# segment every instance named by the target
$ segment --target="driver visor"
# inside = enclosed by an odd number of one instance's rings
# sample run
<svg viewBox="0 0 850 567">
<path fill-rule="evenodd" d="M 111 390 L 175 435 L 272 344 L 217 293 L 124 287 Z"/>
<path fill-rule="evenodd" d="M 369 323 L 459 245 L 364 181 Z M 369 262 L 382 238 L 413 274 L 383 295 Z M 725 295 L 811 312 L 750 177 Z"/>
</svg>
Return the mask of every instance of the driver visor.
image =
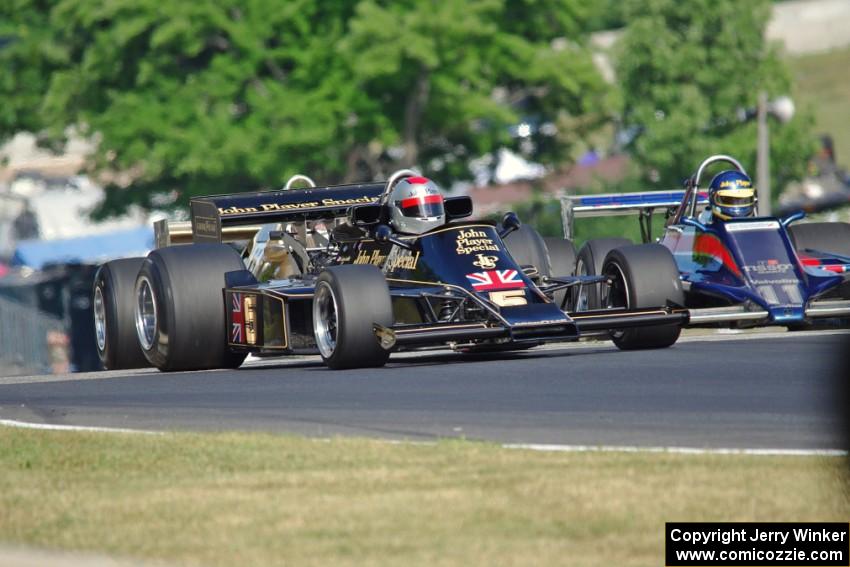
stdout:
<svg viewBox="0 0 850 567">
<path fill-rule="evenodd" d="M 715 197 L 715 202 L 718 206 L 729 207 L 741 207 L 753 205 L 754 201 L 754 195 L 744 196 L 727 196 L 720 194 Z"/>
<path fill-rule="evenodd" d="M 442 216 L 444 214 L 443 197 L 440 195 L 424 195 L 422 196 L 412 197 L 404 199 L 396 203 L 401 209 L 403 215 L 407 217 L 417 217 L 417 218 Z"/>
</svg>

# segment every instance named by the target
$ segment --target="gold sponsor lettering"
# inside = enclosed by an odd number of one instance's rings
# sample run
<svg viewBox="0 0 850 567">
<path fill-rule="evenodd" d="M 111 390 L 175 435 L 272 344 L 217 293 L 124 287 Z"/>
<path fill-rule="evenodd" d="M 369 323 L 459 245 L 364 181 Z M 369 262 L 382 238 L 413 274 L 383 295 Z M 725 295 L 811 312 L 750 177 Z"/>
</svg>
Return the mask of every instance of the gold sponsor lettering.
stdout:
<svg viewBox="0 0 850 567">
<path fill-rule="evenodd" d="M 416 269 L 421 252 L 412 253 L 408 251 L 393 253 L 389 255 L 383 254 L 378 249 L 370 250 L 360 250 L 356 258 L 354 259 L 353 264 L 364 265 L 371 265 L 384 268 L 387 271 L 393 271 L 399 269 L 404 269 L 411 270 Z"/>
<path fill-rule="evenodd" d="M 306 210 L 325 207 L 337 207 L 377 202 L 377 198 L 364 195 L 361 197 L 345 199 L 338 199 L 326 198 L 319 201 L 308 201 L 297 203 L 268 203 L 260 204 L 256 207 L 237 207 L 219 208 L 219 213 L 223 216 L 250 213 L 278 211 L 291 211 Z"/>
<path fill-rule="evenodd" d="M 528 326 L 538 326 L 559 324 L 563 324 L 567 322 L 565 318 L 562 320 L 543 320 L 533 321 L 517 322 L 513 323 L 513 327 Z"/>
<path fill-rule="evenodd" d="M 353 264 L 364 265 L 382 266 L 388 255 L 382 254 L 378 248 L 370 251 L 364 250 L 360 250 L 353 263 Z"/>
<path fill-rule="evenodd" d="M 274 211 L 282 211 L 297 210 L 310 209 L 319 206 L 318 202 L 312 201 L 314 202 L 290 203 L 281 204 L 275 203 L 263 204 L 259 206 L 263 212 Z"/>
<path fill-rule="evenodd" d="M 749 180 L 739 179 L 741 180 L 728 181 L 730 180 L 725 180 L 720 183 L 720 188 L 731 187 L 740 187 L 744 188 L 751 187 L 751 183 Z"/>
<path fill-rule="evenodd" d="M 487 251 L 499 251 L 498 245 L 483 231 L 473 229 L 461 230 L 458 233 L 456 241 L 456 254 L 470 254 Z"/>
<path fill-rule="evenodd" d="M 497 291 L 490 292 L 489 296 L 491 301 L 497 305 L 504 307 L 527 305 L 527 301 L 524 290 L 518 289 L 517 290 Z"/>
<path fill-rule="evenodd" d="M 254 207 L 248 207 L 242 208 L 233 206 L 228 208 L 219 208 L 218 210 L 220 215 L 222 216 L 238 214 L 251 213 L 255 213 L 259 211 Z"/>
<path fill-rule="evenodd" d="M 390 259 L 387 263 L 387 271 L 393 271 L 398 269 L 415 270 L 417 265 L 420 254 L 418 251 L 412 254 L 408 252 L 401 253 Z"/>
<path fill-rule="evenodd" d="M 366 196 L 362 196 L 364 197 L 338 200 L 340 199 L 333 199 L 327 198 L 322 200 L 322 206 L 338 206 L 345 205 L 366 204 L 376 202 L 377 198 Z"/>
<path fill-rule="evenodd" d="M 245 318 L 246 340 L 247 344 L 255 345 L 257 341 L 256 306 L 256 300 L 255 296 L 246 294 L 244 298 Z"/>
<path fill-rule="evenodd" d="M 195 217 L 195 233 L 199 234 L 210 235 L 217 235 L 217 225 L 215 219 L 207 217 Z"/>
<path fill-rule="evenodd" d="M 477 254 L 477 259 L 473 261 L 473 265 L 483 269 L 491 269 L 495 268 L 497 264 L 498 258 L 497 256 L 492 256 L 481 254 Z"/>
</svg>

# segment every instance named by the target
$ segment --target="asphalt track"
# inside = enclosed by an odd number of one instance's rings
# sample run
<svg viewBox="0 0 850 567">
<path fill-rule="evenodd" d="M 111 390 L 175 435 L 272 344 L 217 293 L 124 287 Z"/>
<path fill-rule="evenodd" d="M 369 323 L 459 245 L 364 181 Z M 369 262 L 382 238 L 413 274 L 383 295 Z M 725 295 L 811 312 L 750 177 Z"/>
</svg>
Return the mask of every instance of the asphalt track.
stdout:
<svg viewBox="0 0 850 567">
<path fill-rule="evenodd" d="M 507 443 L 724 448 L 844 449 L 840 412 L 846 409 L 838 386 L 845 380 L 837 366 L 840 351 L 850 344 L 850 333 L 819 332 L 687 337 L 668 350 L 621 352 L 607 342 L 550 346 L 520 353 L 472 356 L 442 351 L 395 355 L 384 369 L 333 371 L 325 369 L 317 357 L 265 360 L 236 370 L 163 374 L 153 370 L 104 372 L 56 377 L 0 378 L 0 419 L 45 423 L 155 430 L 238 430 L 286 432 L 318 436 L 359 435 L 424 441 L 442 437 L 461 437 Z"/>
</svg>

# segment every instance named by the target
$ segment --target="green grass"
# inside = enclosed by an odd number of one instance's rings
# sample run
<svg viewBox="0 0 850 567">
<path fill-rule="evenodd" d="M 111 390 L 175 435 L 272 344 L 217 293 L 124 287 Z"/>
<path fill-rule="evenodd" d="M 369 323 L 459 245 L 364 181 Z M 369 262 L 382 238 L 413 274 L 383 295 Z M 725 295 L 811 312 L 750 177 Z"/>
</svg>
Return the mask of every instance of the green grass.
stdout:
<svg viewBox="0 0 850 567">
<path fill-rule="evenodd" d="M 604 453 L 544 453 L 504 449 L 487 444 L 448 440 L 434 445 L 393 444 L 359 439 L 318 440 L 255 434 L 201 434 L 131 435 L 26 431 L 0 428 L 0 542 L 41 548 L 86 551 L 190 565 L 490 565 L 658 565 L 662 563 L 664 521 L 765 521 L 846 520 L 850 511 L 843 459 L 814 457 L 774 457 Z"/>
<path fill-rule="evenodd" d="M 823 53 L 789 58 L 788 63 L 792 71 L 794 82 L 793 97 L 799 108 L 809 107 L 814 112 L 817 133 L 829 133 L 834 138 L 837 162 L 845 167 L 850 168 L 850 47 Z"/>
</svg>

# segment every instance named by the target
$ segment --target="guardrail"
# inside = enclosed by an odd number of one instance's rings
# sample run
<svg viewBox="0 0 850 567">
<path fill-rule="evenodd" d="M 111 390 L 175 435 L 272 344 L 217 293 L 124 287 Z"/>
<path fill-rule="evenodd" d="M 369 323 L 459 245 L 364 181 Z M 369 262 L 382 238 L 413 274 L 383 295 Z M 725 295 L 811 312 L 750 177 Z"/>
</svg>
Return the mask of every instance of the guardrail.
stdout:
<svg viewBox="0 0 850 567">
<path fill-rule="evenodd" d="M 34 308 L 0 297 L 0 376 L 49 373 L 68 368 L 68 339 L 64 324 L 60 319 L 49 316 Z"/>
</svg>

